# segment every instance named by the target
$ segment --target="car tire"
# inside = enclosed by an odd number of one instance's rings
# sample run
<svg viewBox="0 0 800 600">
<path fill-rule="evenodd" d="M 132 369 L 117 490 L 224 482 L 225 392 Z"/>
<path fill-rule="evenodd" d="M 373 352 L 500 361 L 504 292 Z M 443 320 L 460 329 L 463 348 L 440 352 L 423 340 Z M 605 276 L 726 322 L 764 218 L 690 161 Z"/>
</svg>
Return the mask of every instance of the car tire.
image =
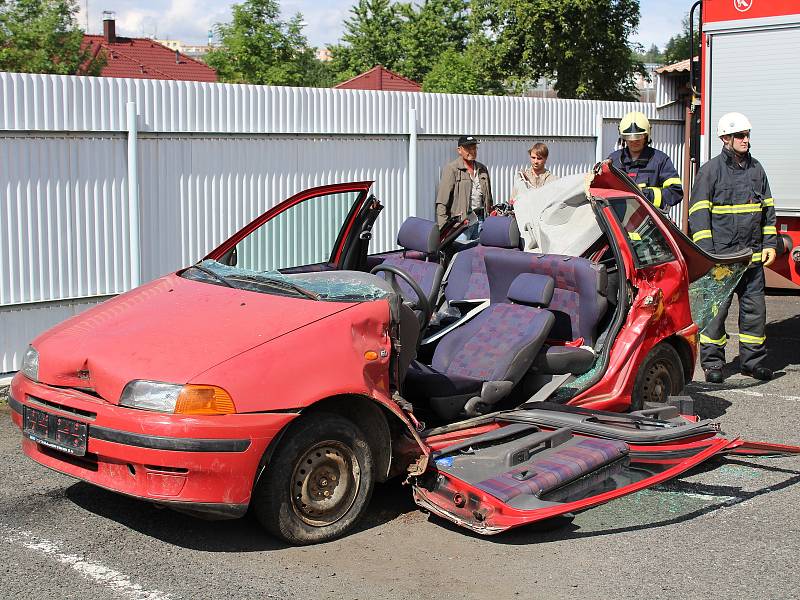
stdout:
<svg viewBox="0 0 800 600">
<path fill-rule="evenodd" d="M 685 386 L 685 377 L 682 361 L 676 349 L 668 343 L 660 343 L 649 352 L 637 374 L 631 398 L 631 411 L 642 410 L 646 403 L 665 403 L 670 396 L 680 394 Z"/>
<path fill-rule="evenodd" d="M 374 485 L 374 465 L 373 456 L 365 435 L 353 422 L 337 414 L 326 412 L 319 412 L 300 418 L 291 425 L 265 469 L 254 491 L 252 509 L 259 522 L 274 535 L 292 544 L 303 545 L 328 541 L 347 533 L 363 515 L 368 505 Z"/>
</svg>

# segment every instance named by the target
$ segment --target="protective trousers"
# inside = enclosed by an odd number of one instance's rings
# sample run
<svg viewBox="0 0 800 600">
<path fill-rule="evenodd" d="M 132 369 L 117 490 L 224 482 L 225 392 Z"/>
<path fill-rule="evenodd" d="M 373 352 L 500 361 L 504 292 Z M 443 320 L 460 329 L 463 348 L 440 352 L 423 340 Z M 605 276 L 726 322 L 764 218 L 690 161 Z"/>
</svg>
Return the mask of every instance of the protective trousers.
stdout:
<svg viewBox="0 0 800 600">
<path fill-rule="evenodd" d="M 760 366 L 766 356 L 765 339 L 766 312 L 765 295 L 765 279 L 763 266 L 759 265 L 747 269 L 735 289 L 739 302 L 739 345 L 740 369 L 752 372 L 755 367 Z M 725 348 L 727 341 L 725 322 L 732 300 L 732 295 L 721 305 L 717 314 L 700 336 L 700 350 L 701 362 L 704 369 L 720 369 L 725 363 Z"/>
</svg>

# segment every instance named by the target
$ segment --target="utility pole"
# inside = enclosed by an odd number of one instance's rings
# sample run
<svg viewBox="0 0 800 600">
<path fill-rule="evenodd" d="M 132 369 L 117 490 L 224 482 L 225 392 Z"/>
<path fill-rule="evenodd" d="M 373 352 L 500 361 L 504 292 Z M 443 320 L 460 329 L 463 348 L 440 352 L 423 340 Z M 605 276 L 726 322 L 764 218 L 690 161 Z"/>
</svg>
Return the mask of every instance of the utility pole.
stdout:
<svg viewBox="0 0 800 600">
<path fill-rule="evenodd" d="M 89 0 L 85 0 L 85 12 L 86 26 L 85 33 L 89 34 Z"/>
</svg>

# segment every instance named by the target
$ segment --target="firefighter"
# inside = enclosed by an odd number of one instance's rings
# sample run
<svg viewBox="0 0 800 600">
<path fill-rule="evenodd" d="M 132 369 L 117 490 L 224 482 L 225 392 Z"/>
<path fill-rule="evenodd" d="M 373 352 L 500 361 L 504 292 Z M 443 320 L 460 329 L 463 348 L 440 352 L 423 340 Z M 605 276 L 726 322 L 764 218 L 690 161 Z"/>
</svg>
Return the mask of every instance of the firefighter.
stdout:
<svg viewBox="0 0 800 600">
<path fill-rule="evenodd" d="M 619 131 L 623 145 L 622 149 L 612 152 L 608 158 L 614 166 L 623 171 L 637 183 L 646 197 L 658 208 L 665 210 L 681 202 L 683 198 L 682 182 L 671 160 L 665 153 L 651 147 L 650 122 L 642 112 L 628 112 L 620 122 Z"/>
<path fill-rule="evenodd" d="M 739 300 L 739 343 L 740 365 L 742 374 L 761 380 L 771 380 L 773 372 L 763 365 L 766 356 L 765 339 L 766 312 L 764 267 L 770 265 L 776 258 L 777 235 L 774 203 L 765 171 L 759 162 L 749 153 L 751 124 L 743 114 L 733 112 L 724 115 L 719 121 L 717 133 L 724 145 L 720 154 L 707 162 L 700 170 L 691 194 L 689 213 L 689 228 L 694 242 L 710 253 L 721 254 L 750 249 L 753 253 L 751 263 L 735 289 Z M 725 348 L 727 340 L 725 321 L 732 299 L 732 294 L 719 308 L 718 312 L 700 336 L 700 353 L 706 381 L 719 384 L 724 380 L 722 369 L 725 362 Z"/>
</svg>

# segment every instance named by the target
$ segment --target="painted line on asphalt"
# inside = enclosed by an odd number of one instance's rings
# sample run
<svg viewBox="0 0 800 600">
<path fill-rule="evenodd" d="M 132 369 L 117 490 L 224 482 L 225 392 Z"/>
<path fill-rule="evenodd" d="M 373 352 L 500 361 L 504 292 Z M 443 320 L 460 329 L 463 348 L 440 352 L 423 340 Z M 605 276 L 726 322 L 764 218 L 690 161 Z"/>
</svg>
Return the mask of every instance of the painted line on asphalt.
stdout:
<svg viewBox="0 0 800 600">
<path fill-rule="evenodd" d="M 712 384 L 708 384 L 701 382 L 691 382 L 688 386 L 690 394 L 693 388 L 700 392 L 706 393 L 707 392 L 728 393 L 728 392 L 752 397 L 763 398 L 768 397 L 800 402 L 800 396 L 780 394 L 771 392 L 760 392 L 748 389 L 728 387 Z"/>
<path fill-rule="evenodd" d="M 756 397 L 772 397 L 795 401 L 800 401 L 800 396 L 789 395 L 779 394 L 767 392 L 758 392 L 750 390 L 738 389 L 733 389 L 725 390 L 739 394 Z"/>
<path fill-rule="evenodd" d="M 158 590 L 147 590 L 140 585 L 132 582 L 127 575 L 96 562 L 84 559 L 77 555 L 61 552 L 59 543 L 39 537 L 28 531 L 6 529 L 7 535 L 2 535 L 2 540 L 7 543 L 19 546 L 38 553 L 70 567 L 83 576 L 107 587 L 133 600 L 170 600 L 172 596 Z"/>
</svg>

